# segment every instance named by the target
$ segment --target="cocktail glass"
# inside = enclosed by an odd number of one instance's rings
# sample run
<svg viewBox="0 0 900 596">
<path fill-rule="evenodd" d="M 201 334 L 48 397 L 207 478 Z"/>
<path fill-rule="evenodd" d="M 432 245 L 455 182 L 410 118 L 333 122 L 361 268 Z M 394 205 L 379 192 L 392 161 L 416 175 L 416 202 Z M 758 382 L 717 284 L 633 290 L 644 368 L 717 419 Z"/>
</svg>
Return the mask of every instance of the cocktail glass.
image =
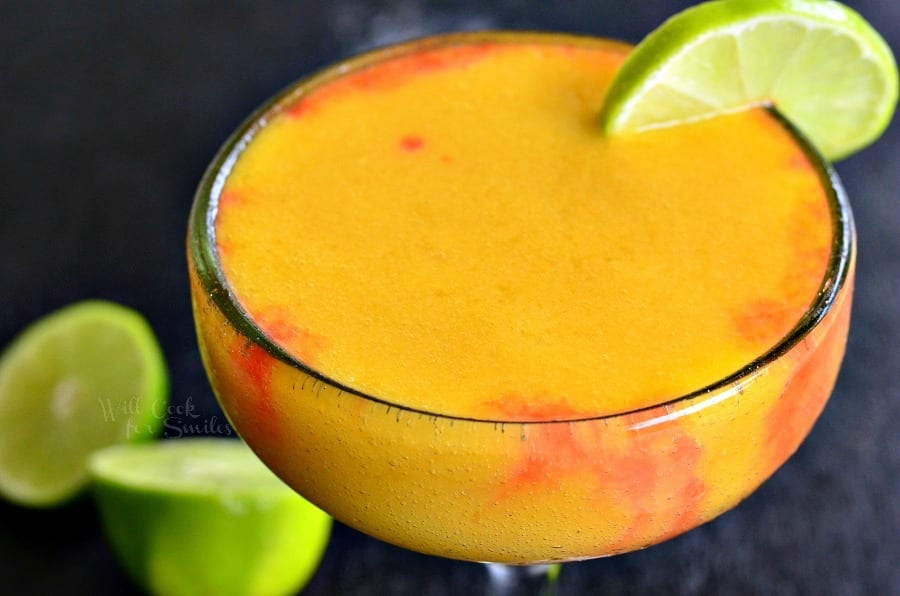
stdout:
<svg viewBox="0 0 900 596">
<path fill-rule="evenodd" d="M 189 224 L 188 255 L 195 321 L 203 360 L 215 393 L 233 425 L 264 462 L 292 487 L 341 521 L 382 540 L 427 554 L 495 564 L 491 576 L 496 590 L 522 582 L 557 563 L 613 555 L 646 547 L 680 534 L 719 515 L 749 495 L 793 453 L 810 430 L 834 386 L 847 337 L 853 282 L 855 239 L 851 211 L 836 175 L 805 139 L 784 122 L 813 163 L 829 198 L 833 230 L 830 260 L 818 294 L 794 328 L 769 351 L 728 376 L 681 397 L 620 414 L 573 420 L 548 421 L 476 420 L 408 408 L 363 393 L 299 362 L 256 326 L 231 293 L 217 257 L 214 224 L 222 185 L 243 149 L 271 115 L 314 88 L 349 72 L 391 57 L 449 44 L 553 39 L 545 35 L 488 33 L 455 35 L 419 40 L 351 58 L 291 87 L 261 107 L 230 138 L 213 161 L 198 189 Z M 593 43 L 583 38 L 557 36 L 561 43 Z"/>
</svg>

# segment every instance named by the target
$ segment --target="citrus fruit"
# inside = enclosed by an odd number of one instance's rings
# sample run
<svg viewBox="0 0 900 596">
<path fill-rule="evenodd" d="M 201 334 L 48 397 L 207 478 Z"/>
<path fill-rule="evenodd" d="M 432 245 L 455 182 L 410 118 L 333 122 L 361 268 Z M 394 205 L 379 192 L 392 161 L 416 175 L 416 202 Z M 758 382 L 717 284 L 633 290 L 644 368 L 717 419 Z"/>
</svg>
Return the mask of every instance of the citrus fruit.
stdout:
<svg viewBox="0 0 900 596">
<path fill-rule="evenodd" d="M 103 301 L 86 301 L 67 307 L 36 322 L 25 330 L 0 357 L 0 494 L 17 503 L 32 506 L 48 506 L 60 503 L 77 492 L 87 481 L 87 458 L 94 451 L 119 442 L 145 439 L 157 433 L 163 423 L 167 394 L 167 376 L 165 362 L 151 329 L 139 314 L 122 306 Z"/>
<path fill-rule="evenodd" d="M 221 438 L 193 438 L 112 447 L 93 455 L 90 465 L 95 493 L 107 538 L 130 576 L 150 593 L 167 595 L 242 596 L 272 596 L 296 592 L 316 570 L 329 537 L 332 519 L 286 486 L 260 462 L 253 452 L 240 441 Z"/>
<path fill-rule="evenodd" d="M 860 15 L 842 4 L 828 0 L 720 0 L 691 7 L 666 21 L 635 48 L 612 82 L 600 117 L 605 133 L 615 135 L 681 123 L 755 105 L 771 104 L 789 120 L 829 159 L 843 158 L 875 140 L 887 126 L 896 107 L 898 92 L 897 66 L 888 45 Z"/>
</svg>

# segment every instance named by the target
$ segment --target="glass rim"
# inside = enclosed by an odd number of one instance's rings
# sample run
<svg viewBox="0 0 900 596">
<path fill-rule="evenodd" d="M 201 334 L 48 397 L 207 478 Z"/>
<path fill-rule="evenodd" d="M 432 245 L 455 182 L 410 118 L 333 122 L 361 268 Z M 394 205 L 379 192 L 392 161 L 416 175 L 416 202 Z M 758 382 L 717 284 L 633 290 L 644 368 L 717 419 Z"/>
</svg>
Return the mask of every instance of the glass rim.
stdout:
<svg viewBox="0 0 900 596">
<path fill-rule="evenodd" d="M 333 63 L 290 84 L 253 111 L 227 139 L 218 151 L 202 177 L 194 197 L 188 223 L 188 253 L 203 290 L 229 324 L 239 333 L 263 349 L 272 357 L 340 391 L 378 405 L 431 418 L 471 423 L 539 425 L 599 421 L 624 418 L 659 409 L 700 402 L 748 379 L 782 357 L 811 334 L 832 310 L 848 279 L 855 250 L 853 217 L 848 198 L 836 171 L 805 136 L 772 105 L 764 106 L 790 135 L 811 162 L 825 191 L 832 222 L 831 252 L 823 279 L 813 300 L 792 329 L 773 346 L 737 370 L 693 391 L 652 404 L 599 415 L 547 420 L 523 420 L 483 418 L 434 412 L 397 403 L 364 392 L 330 377 L 300 361 L 288 353 L 256 325 L 234 295 L 221 269 L 216 250 L 215 223 L 221 191 L 237 159 L 259 130 L 265 127 L 270 117 L 311 90 L 353 71 L 387 59 L 427 49 L 484 42 L 514 43 L 526 40 L 538 43 L 555 43 L 561 40 L 585 46 L 609 45 L 612 49 L 618 45 L 627 51 L 631 46 L 616 40 L 564 33 L 517 31 L 481 31 L 433 35 L 374 49 Z"/>
</svg>

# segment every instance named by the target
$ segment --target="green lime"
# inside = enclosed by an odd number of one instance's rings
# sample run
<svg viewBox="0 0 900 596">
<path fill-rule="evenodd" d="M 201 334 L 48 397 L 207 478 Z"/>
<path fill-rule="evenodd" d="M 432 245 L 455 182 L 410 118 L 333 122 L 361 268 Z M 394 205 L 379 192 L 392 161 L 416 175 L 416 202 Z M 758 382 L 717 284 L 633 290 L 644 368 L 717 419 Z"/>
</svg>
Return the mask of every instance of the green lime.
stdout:
<svg viewBox="0 0 900 596">
<path fill-rule="evenodd" d="M 697 5 L 672 17 L 640 43 L 622 66 L 611 86 L 600 118 L 606 134 L 620 134 L 676 124 L 757 105 L 773 104 L 830 159 L 840 159 L 874 141 L 888 125 L 899 97 L 897 67 L 889 47 L 881 37 L 859 14 L 837 2 L 826 0 L 721 0 Z"/>
<path fill-rule="evenodd" d="M 133 579 L 151 593 L 169 595 L 258 595 L 273 596 L 295 592 L 310 579 L 318 565 L 329 538 L 331 518 L 299 496 L 269 471 L 243 442 L 221 438 L 194 438 L 135 445 L 121 445 L 98 452 L 91 460 L 94 489 L 107 536 L 122 563 Z"/>
<path fill-rule="evenodd" d="M 96 450 L 128 440 L 145 439 L 157 434 L 163 422 L 167 397 L 167 376 L 165 362 L 151 329 L 139 314 L 122 306 L 102 301 L 87 301 L 70 306 L 43 318 L 26 329 L 0 356 L 0 494 L 17 503 L 32 506 L 48 506 L 60 503 L 79 491 L 88 481 L 87 458 Z"/>
</svg>

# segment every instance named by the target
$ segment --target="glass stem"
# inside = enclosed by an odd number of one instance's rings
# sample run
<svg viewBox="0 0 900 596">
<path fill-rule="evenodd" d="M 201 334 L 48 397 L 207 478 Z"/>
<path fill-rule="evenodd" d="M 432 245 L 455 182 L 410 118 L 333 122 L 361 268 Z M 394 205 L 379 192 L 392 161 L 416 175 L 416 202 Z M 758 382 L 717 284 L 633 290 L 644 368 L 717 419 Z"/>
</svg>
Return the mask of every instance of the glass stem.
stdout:
<svg viewBox="0 0 900 596">
<path fill-rule="evenodd" d="M 557 579 L 560 569 L 560 564 L 518 566 L 495 563 L 485 563 L 489 576 L 489 588 L 488 595 L 493 596 L 557 596 Z"/>
</svg>

